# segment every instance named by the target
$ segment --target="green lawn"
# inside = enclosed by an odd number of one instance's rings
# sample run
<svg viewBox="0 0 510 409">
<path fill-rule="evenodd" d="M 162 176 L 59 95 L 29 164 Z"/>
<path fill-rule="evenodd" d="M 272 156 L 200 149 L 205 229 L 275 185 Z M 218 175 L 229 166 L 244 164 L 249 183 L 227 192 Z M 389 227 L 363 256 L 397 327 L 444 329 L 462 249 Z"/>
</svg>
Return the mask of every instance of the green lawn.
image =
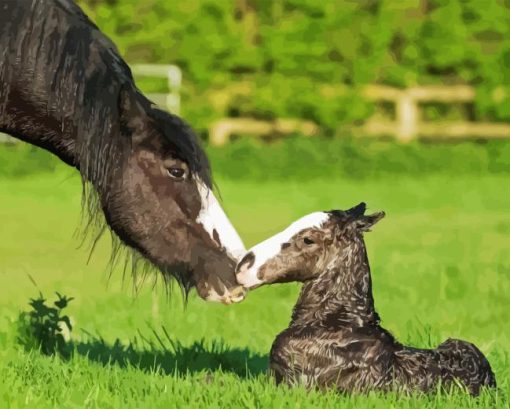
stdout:
<svg viewBox="0 0 510 409">
<path fill-rule="evenodd" d="M 160 286 L 153 293 L 148 283 L 134 297 L 130 280 L 123 281 L 120 269 L 108 280 L 108 240 L 103 240 L 87 265 L 88 253 L 73 236 L 80 218 L 80 182 L 74 174 L 61 172 L 17 179 L 0 179 L 0 379 L 0 407 L 122 407 L 181 408 L 187 406 L 228 408 L 251 407 L 288 407 L 292 408 L 393 407 L 508 407 L 510 364 L 510 207 L 509 178 L 502 176 L 470 177 L 391 178 L 376 181 L 330 180 L 278 183 L 253 183 L 218 180 L 225 206 L 248 246 L 273 234 L 298 217 L 312 211 L 347 207 L 365 200 L 371 210 L 385 210 L 388 217 L 366 236 L 372 266 L 376 305 L 386 327 L 401 340 L 416 346 L 432 346 L 448 337 L 464 338 L 476 343 L 489 358 L 503 393 L 474 400 L 463 395 L 398 397 L 390 395 L 350 396 L 275 387 L 265 373 L 268 352 L 275 335 L 287 325 L 299 286 L 290 284 L 257 289 L 241 304 L 227 307 L 203 302 L 193 294 L 185 310 L 177 290 L 168 299 Z M 37 351 L 25 351 L 16 344 L 14 324 L 19 311 L 28 309 L 27 301 L 38 294 L 29 274 L 48 298 L 53 299 L 54 290 L 75 298 L 68 309 L 76 328 L 72 335 L 77 351 L 71 359 L 45 357 Z"/>
</svg>

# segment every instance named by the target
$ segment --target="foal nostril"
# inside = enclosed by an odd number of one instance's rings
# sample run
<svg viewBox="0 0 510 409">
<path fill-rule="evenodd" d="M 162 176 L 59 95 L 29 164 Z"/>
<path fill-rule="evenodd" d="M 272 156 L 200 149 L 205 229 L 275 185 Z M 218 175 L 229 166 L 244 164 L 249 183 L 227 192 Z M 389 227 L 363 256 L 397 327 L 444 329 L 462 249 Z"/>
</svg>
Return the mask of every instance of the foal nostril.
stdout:
<svg viewBox="0 0 510 409">
<path fill-rule="evenodd" d="M 255 260 L 255 256 L 252 252 L 248 252 L 237 265 L 236 272 L 238 273 L 243 269 L 248 269 L 253 265 Z"/>
</svg>

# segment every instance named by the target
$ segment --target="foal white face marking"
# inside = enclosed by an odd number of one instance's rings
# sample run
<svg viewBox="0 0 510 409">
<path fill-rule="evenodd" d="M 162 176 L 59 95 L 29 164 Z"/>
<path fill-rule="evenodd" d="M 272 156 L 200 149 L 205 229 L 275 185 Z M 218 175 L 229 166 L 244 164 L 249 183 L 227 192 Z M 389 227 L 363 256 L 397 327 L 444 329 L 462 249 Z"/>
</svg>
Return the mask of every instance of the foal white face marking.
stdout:
<svg viewBox="0 0 510 409">
<path fill-rule="evenodd" d="M 302 231 L 309 228 L 315 227 L 319 228 L 330 218 L 329 214 L 324 212 L 315 212 L 303 217 L 291 224 L 288 228 L 266 240 L 256 245 L 249 250 L 254 256 L 253 264 L 249 267 L 241 266 L 237 273 L 237 281 L 246 288 L 250 288 L 264 283 L 258 277 L 258 271 L 266 262 L 280 253 L 282 244 L 288 242 L 293 236 Z"/>
<path fill-rule="evenodd" d="M 197 185 L 201 198 L 201 209 L 196 220 L 200 224 L 201 224 L 214 241 L 219 243 L 234 260 L 238 260 L 246 251 L 245 247 L 240 237 L 226 215 L 214 194 L 203 182 L 197 179 Z"/>
</svg>

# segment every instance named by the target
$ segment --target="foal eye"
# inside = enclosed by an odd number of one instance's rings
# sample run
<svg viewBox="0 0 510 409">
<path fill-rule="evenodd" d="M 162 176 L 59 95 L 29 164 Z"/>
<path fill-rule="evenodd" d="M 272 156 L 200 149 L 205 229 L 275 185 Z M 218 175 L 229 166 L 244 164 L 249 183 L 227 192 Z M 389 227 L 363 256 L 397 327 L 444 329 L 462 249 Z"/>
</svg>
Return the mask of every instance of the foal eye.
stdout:
<svg viewBox="0 0 510 409">
<path fill-rule="evenodd" d="M 306 236 L 303 240 L 306 245 L 309 245 L 314 244 L 314 241 L 307 237 Z"/>
<path fill-rule="evenodd" d="M 182 179 L 185 175 L 185 171 L 183 168 L 177 167 L 172 167 L 168 169 L 167 170 L 167 171 L 170 177 L 177 179 Z"/>
</svg>

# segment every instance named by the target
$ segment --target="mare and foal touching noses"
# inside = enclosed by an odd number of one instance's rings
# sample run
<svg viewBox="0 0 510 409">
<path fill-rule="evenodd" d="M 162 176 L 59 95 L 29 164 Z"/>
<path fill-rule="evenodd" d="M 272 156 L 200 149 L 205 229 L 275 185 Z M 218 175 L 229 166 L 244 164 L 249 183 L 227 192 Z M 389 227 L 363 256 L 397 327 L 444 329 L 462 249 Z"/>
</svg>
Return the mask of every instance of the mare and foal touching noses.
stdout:
<svg viewBox="0 0 510 409">
<path fill-rule="evenodd" d="M 365 215 L 364 203 L 346 211 L 317 212 L 300 219 L 282 232 L 252 248 L 237 264 L 236 277 L 232 273 L 244 246 L 214 195 L 208 160 L 191 128 L 178 117 L 159 109 L 138 90 L 130 69 L 112 42 L 99 31 L 73 0 L 0 0 L 0 131 L 47 150 L 80 171 L 85 187 L 84 206 L 91 217 L 89 226 L 97 226 L 95 216 L 103 212 L 108 225 L 122 241 L 156 266 L 166 279 L 173 275 L 186 291 L 194 285 L 201 298 L 229 303 L 242 300 L 245 290 L 269 283 L 292 281 L 303 281 L 303 289 L 294 309 L 290 326 L 277 337 L 271 351 L 270 366 L 278 381 L 322 387 L 335 387 L 343 391 L 358 391 L 399 389 L 428 391 L 439 385 L 462 384 L 474 395 L 484 386 L 495 386 L 495 379 L 488 362 L 475 346 L 464 341 L 448 340 L 433 351 L 404 347 L 379 325 L 379 318 L 374 308 L 369 267 L 363 236 L 384 214 Z M 106 229 L 100 226 L 98 238 Z"/>
<path fill-rule="evenodd" d="M 380 326 L 380 319 L 374 307 L 370 269 L 363 234 L 385 216 L 383 212 L 366 215 L 364 202 L 348 210 L 312 213 L 291 224 L 288 228 L 254 247 L 242 258 L 237 267 L 237 281 L 248 289 L 266 284 L 296 281 L 304 283 L 293 312 L 289 327 L 277 336 L 270 351 L 270 369 L 278 383 L 301 384 L 310 387 L 334 388 L 344 392 L 366 392 L 373 390 L 421 391 L 426 392 L 456 385 L 466 389 L 471 395 L 478 395 L 482 387 L 496 387 L 496 380 L 488 361 L 476 346 L 466 341 L 448 339 L 435 349 L 419 349 L 402 345 L 386 330 Z"/>
</svg>

